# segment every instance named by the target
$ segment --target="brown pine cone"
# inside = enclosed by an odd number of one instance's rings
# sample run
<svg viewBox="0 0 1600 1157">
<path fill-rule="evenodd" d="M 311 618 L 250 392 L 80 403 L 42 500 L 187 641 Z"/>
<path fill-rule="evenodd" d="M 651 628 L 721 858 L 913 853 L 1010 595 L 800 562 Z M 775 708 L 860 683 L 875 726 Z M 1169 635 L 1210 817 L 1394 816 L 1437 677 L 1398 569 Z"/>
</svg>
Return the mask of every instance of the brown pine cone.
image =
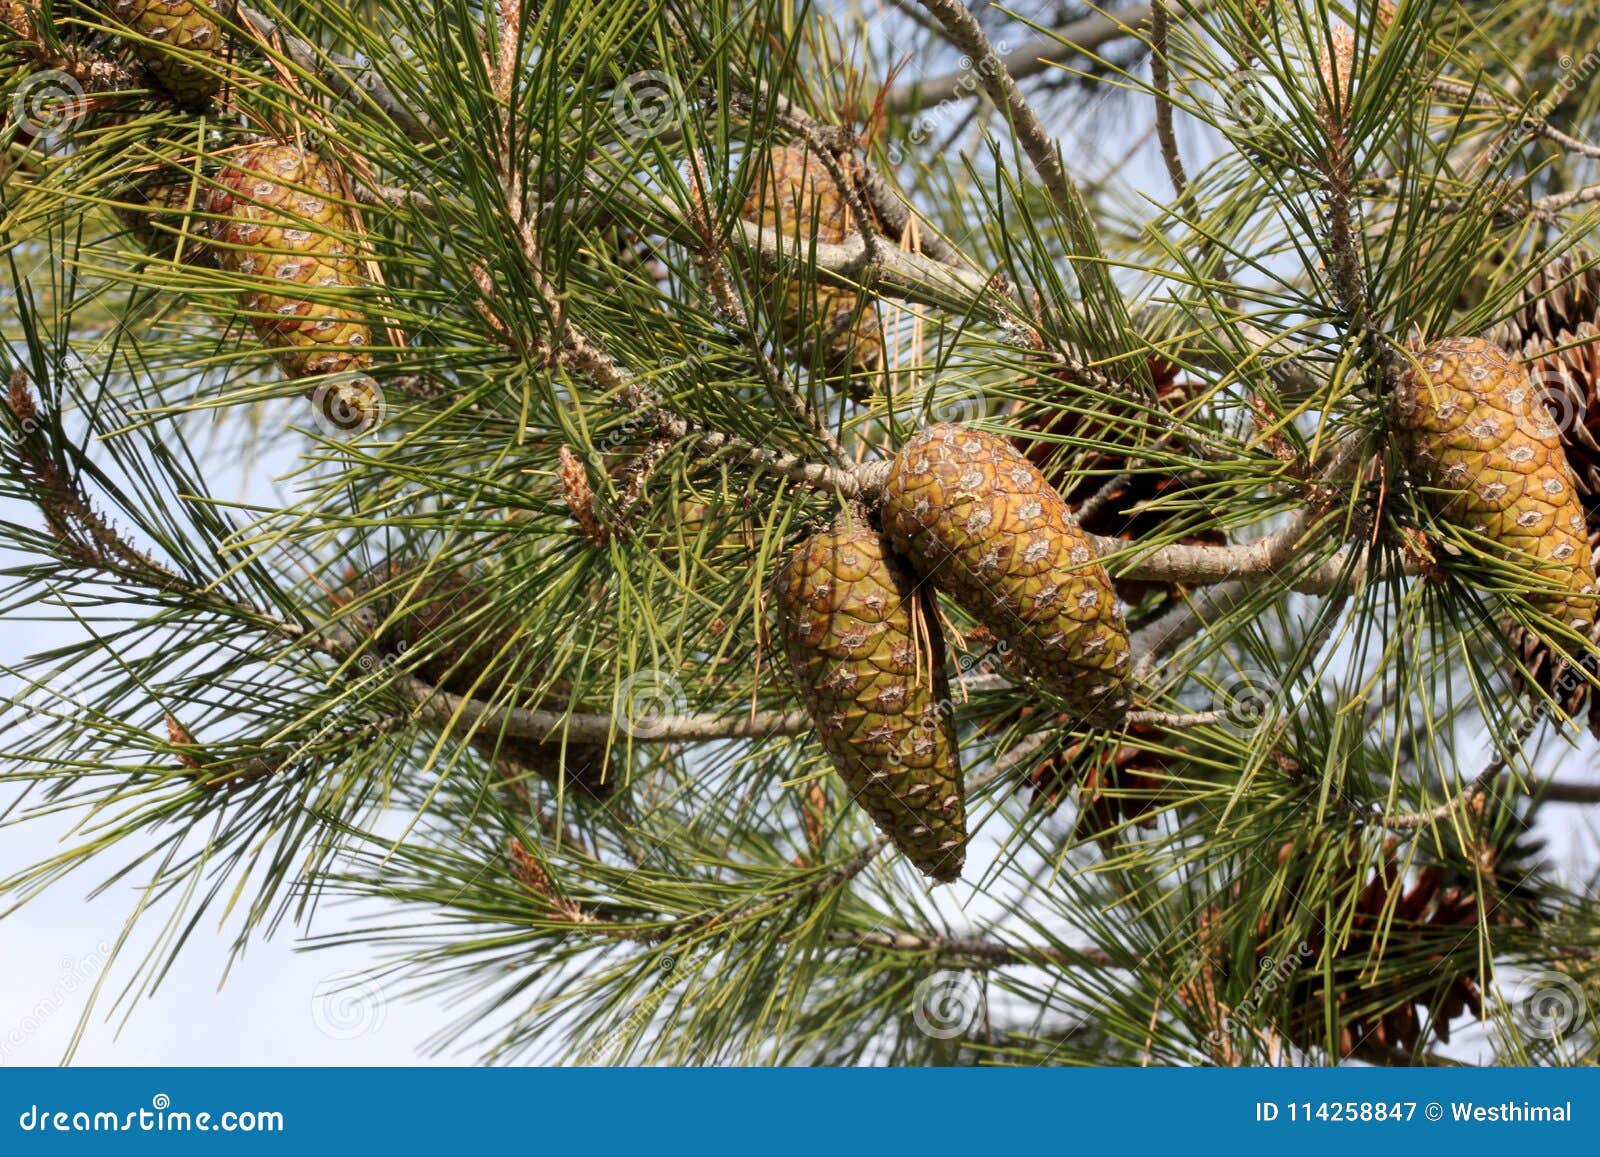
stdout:
<svg viewBox="0 0 1600 1157">
<path fill-rule="evenodd" d="M 1497 546 L 1506 560 L 1529 569 L 1529 603 L 1587 637 L 1595 627 L 1597 587 L 1589 531 L 1573 471 L 1567 461 L 1562 436 L 1522 365 L 1488 340 L 1459 338 L 1437 343 L 1419 354 L 1415 368 L 1404 377 L 1395 399 L 1396 428 L 1429 505 L 1441 519 Z M 1570 714 L 1588 697 L 1591 729 L 1600 736 L 1600 706 L 1579 674 L 1550 652 L 1550 641 L 1523 636 L 1519 641 L 1534 675 Z"/>
<path fill-rule="evenodd" d="M 875 299 L 854 289 L 819 282 L 809 285 L 768 273 L 764 280 L 772 314 L 780 324 L 777 344 L 803 350 L 820 347 L 828 374 L 847 375 L 850 392 L 860 400 L 872 394 L 872 377 L 883 364 L 885 345 Z M 841 244 L 851 239 L 857 229 L 849 203 L 821 159 L 806 146 L 772 148 L 741 212 L 745 219 L 777 232 L 784 240 L 784 257 L 799 262 L 809 261 L 814 243 Z M 845 174 L 852 174 L 856 163 L 847 154 L 838 161 Z"/>
<path fill-rule="evenodd" d="M 133 35 L 132 49 L 160 84 L 181 105 L 202 110 L 221 89 L 223 80 L 215 69 L 225 58 L 228 43 L 217 15 L 218 0 L 103 0 L 102 6 Z"/>
<path fill-rule="evenodd" d="M 967 840 L 964 791 L 937 612 L 906 570 L 862 516 L 845 513 L 830 528 L 803 541 L 777 576 L 772 590 L 777 632 L 786 653 L 792 678 L 817 728 L 819 738 L 851 793 L 879 827 L 923 873 L 940 882 L 959 879 Z"/>
<path fill-rule="evenodd" d="M 1111 582 L 1061 497 L 1006 438 L 964 427 L 938 425 L 913 436 L 894 459 L 883 492 L 882 516 L 887 534 L 918 569 L 1012 650 L 1040 683 L 1060 698 L 1090 726 L 1117 726 L 1131 703 L 1131 656 L 1126 626 Z"/>
</svg>

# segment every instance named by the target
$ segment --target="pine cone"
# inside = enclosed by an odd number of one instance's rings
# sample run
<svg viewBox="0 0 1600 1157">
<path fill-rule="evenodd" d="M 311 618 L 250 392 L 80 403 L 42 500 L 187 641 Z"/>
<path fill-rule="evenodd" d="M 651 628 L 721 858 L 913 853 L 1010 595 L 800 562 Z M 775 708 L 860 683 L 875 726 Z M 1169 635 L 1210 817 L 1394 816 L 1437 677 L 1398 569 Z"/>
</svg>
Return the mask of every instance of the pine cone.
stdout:
<svg viewBox="0 0 1600 1157">
<path fill-rule="evenodd" d="M 208 206 L 217 217 L 218 263 L 223 269 L 250 277 L 261 287 L 245 291 L 240 300 L 262 342 L 279 350 L 279 362 L 290 377 L 364 370 L 371 364 L 370 331 L 361 311 L 350 305 L 331 304 L 329 289 L 355 290 L 361 283 L 357 260 L 342 237 L 354 228 L 350 213 L 338 199 L 342 194 L 334 166 L 294 144 L 269 143 L 240 152 L 221 174 Z M 296 287 L 314 291 L 318 300 L 311 300 Z M 355 297 L 353 292 L 334 295 L 341 300 Z"/>
<path fill-rule="evenodd" d="M 209 57 L 220 63 L 227 49 L 222 26 L 216 16 L 217 0 L 104 0 L 108 13 L 141 39 L 133 42 L 132 49 L 160 84 L 177 102 L 192 109 L 203 109 L 222 87 L 221 76 L 205 67 L 198 57 Z"/>
<path fill-rule="evenodd" d="M 1593 254 L 1581 252 L 1565 254 L 1540 271 L 1524 290 L 1521 308 L 1499 335 L 1515 354 L 1523 356 L 1536 392 L 1543 397 L 1559 429 L 1568 461 L 1572 465 L 1586 517 L 1592 558 L 1600 551 L 1600 414 L 1600 272 Z M 1588 698 L 1590 729 L 1600 736 L 1600 705 L 1588 687 L 1541 639 L 1517 631 L 1513 633 L 1524 665 L 1537 684 L 1574 716 Z"/>
<path fill-rule="evenodd" d="M 1476 949 L 1463 949 L 1472 943 L 1480 906 L 1473 875 L 1436 865 L 1423 865 L 1408 887 L 1398 866 L 1397 841 L 1390 839 L 1347 916 L 1340 916 L 1332 965 L 1335 1033 L 1341 1056 L 1388 1063 L 1416 1052 L 1427 1025 L 1438 1040 L 1449 1043 L 1452 1022 L 1466 1012 L 1482 1018 L 1482 982 Z M 1283 1029 L 1301 1048 L 1321 1045 L 1327 1038 L 1327 973 L 1318 961 L 1327 946 L 1327 931 L 1319 922 L 1307 937 L 1290 992 L 1291 1016 Z M 1278 911 L 1263 913 L 1257 924 L 1262 958 L 1286 959 L 1284 946 L 1269 948 L 1273 931 L 1289 921 L 1287 906 L 1298 905 L 1303 886 L 1289 883 Z M 1516 886 L 1516 865 L 1525 850 L 1511 838 L 1486 851 L 1485 878 Z M 1313 850 L 1290 843 L 1279 852 L 1279 864 L 1310 860 Z M 1489 923 L 1510 923 L 1517 918 L 1490 896 Z M 1348 836 L 1351 859 L 1364 858 L 1358 835 Z M 1421 977 L 1408 964 L 1422 958 L 1435 962 Z M 1383 964 L 1390 959 L 1404 963 L 1392 974 Z"/>
<path fill-rule="evenodd" d="M 921 871 L 937 881 L 957 880 L 963 865 L 967 835 L 963 786 L 944 665 L 944 648 L 935 608 L 879 537 L 861 518 L 843 514 L 830 528 L 805 540 L 778 574 L 773 588 L 777 624 L 794 682 L 816 724 L 822 744 L 853 795 L 878 826 Z"/>
<path fill-rule="evenodd" d="M 874 299 L 854 289 L 820 283 L 810 285 L 771 274 L 765 280 L 771 311 L 781 326 L 777 344 L 807 350 L 822 342 L 824 366 L 829 374 L 851 374 L 850 391 L 860 399 L 871 395 L 870 376 L 884 364 L 884 339 Z M 792 261 L 809 261 L 814 243 L 842 244 L 857 232 L 850 206 L 820 157 L 805 147 L 781 147 L 770 150 L 767 167 L 759 175 L 740 215 L 784 237 L 784 256 Z M 846 174 L 852 173 L 853 159 L 844 155 L 839 162 Z"/>
<path fill-rule="evenodd" d="M 1449 339 L 1423 351 L 1396 395 L 1397 427 L 1409 446 L 1429 503 L 1439 518 L 1497 543 L 1507 558 L 1537 569 L 1529 603 L 1587 636 L 1594 626 L 1596 582 L 1588 528 L 1573 473 L 1563 450 L 1561 434 L 1522 366 L 1494 344 L 1480 339 Z M 1561 661 L 1532 672 L 1571 714 L 1585 698 L 1587 685 Z M 1546 643 L 1523 637 L 1518 643 L 1537 669 Z M 1590 697 L 1590 727 L 1600 734 L 1600 704 Z"/>
<path fill-rule="evenodd" d="M 464 570 L 425 569 L 421 561 L 397 560 L 383 569 L 377 582 L 358 579 L 333 599 L 336 607 L 361 601 L 355 620 L 358 626 L 377 635 L 378 645 L 387 651 L 384 661 L 422 651 L 423 656 L 412 669 L 417 678 L 452 694 L 507 702 L 506 689 L 538 678 L 539 670 L 526 659 L 512 627 L 488 617 L 493 605 L 480 582 Z M 493 724 L 483 724 L 474 734 L 469 744 L 509 777 L 530 773 L 598 800 L 610 797 L 620 785 L 605 743 L 562 743 L 558 736 L 548 741 L 500 734 Z M 563 709 L 572 689 L 559 683 L 540 699 L 510 695 L 509 704 L 517 707 Z"/>
<path fill-rule="evenodd" d="M 1109 579 L 1065 503 L 1034 466 L 1002 437 L 961 427 L 940 424 L 915 435 L 894 459 L 883 491 L 883 520 L 890 538 L 917 567 L 1017 655 L 1038 680 L 1092 726 L 1117 726 L 1130 703 L 1131 652 L 1122 613 Z"/>
<path fill-rule="evenodd" d="M 1542 391 L 1562 433 L 1566 452 L 1591 511 L 1591 521 L 1600 505 L 1600 268 L 1592 254 L 1565 254 L 1536 275 L 1524 291 L 1522 307 L 1511 321 L 1510 344 L 1522 355 L 1534 384 Z"/>
</svg>

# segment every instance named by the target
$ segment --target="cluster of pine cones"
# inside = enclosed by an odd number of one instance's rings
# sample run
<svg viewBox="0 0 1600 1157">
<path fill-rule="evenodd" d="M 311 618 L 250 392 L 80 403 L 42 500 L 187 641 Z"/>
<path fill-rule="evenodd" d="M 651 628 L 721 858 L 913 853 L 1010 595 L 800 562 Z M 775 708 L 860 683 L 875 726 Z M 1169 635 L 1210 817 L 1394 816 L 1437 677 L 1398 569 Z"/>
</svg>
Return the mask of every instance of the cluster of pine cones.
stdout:
<svg viewBox="0 0 1600 1157">
<path fill-rule="evenodd" d="M 990 631 L 1009 656 L 1085 724 L 1116 726 L 1130 705 L 1131 654 L 1126 626 L 1111 582 L 1061 495 L 1007 439 L 970 428 L 940 424 L 915 435 L 894 458 L 885 484 L 877 526 L 863 510 L 846 511 L 830 528 L 802 542 L 777 577 L 773 593 L 780 633 L 793 677 L 827 751 L 853 795 L 915 866 L 937 881 L 955 880 L 963 867 L 967 835 L 961 771 L 934 588 L 942 592 Z"/>
</svg>

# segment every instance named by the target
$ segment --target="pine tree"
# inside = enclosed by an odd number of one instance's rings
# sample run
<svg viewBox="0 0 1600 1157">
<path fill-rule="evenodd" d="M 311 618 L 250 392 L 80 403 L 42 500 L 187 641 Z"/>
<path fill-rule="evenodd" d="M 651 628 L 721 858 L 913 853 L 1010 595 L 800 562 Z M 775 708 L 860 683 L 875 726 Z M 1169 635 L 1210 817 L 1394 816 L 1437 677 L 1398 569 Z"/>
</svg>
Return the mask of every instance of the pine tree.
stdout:
<svg viewBox="0 0 1600 1157">
<path fill-rule="evenodd" d="M 1593 565 L 1575 522 L 1558 550 L 1541 545 L 1543 511 L 1599 527 L 1584 309 L 1596 242 L 1600 24 L 1589 6 L 1480 0 L 1211 0 L 972 13 L 958 0 L 663 0 L 125 5 L 26 0 L 0 6 L 0 233 L 10 281 L 0 322 L 0 467 L 6 824 L 74 819 L 63 851 L 0 882 L 0 912 L 113 882 L 137 894 L 110 1001 L 128 1005 L 158 984 L 173 954 L 220 924 L 235 950 L 291 926 L 316 946 L 363 945 L 398 992 L 464 1003 L 448 1039 L 491 1061 L 1074 1064 L 1585 1063 L 1600 1052 L 1600 903 L 1572 820 L 1596 801 L 1580 718 L 1597 682 Z M 882 509 L 895 455 L 935 426 L 983 447 L 984 477 L 927 469 Z M 328 933 L 320 902 L 352 897 L 380 905 L 370 925 Z M 239 497 L 240 463 L 288 465 L 269 504 Z M 1119 656 L 1105 689 L 1073 682 L 1089 640 Z M 75 625 L 72 645 L 31 645 L 31 619 Z M 1498 366 L 1489 413 L 1474 408 L 1473 365 Z M 826 542 L 816 569 L 780 584 L 803 542 Z M 1092 641 L 1053 600 L 1094 598 Z M 1458 362 L 1429 351 L 1499 348 Z"/>
</svg>

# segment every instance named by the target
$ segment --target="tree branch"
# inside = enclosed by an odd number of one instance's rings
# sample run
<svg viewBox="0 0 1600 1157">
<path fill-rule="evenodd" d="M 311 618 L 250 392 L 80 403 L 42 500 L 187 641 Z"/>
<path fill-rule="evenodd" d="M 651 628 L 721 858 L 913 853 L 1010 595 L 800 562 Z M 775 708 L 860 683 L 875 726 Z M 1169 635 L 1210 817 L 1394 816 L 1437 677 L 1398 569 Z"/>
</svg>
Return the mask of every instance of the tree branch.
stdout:
<svg viewBox="0 0 1600 1157">
<path fill-rule="evenodd" d="M 900 933 L 835 931 L 827 937 L 830 944 L 867 951 L 895 952 L 930 955 L 950 963 L 969 963 L 985 968 L 1022 966 L 1109 969 L 1119 967 L 1105 950 L 1092 946 L 1082 948 L 1013 946 L 995 940 Z"/>
<path fill-rule="evenodd" d="M 1078 56 L 1089 55 L 1108 43 L 1135 35 L 1137 26 L 1150 18 L 1151 6 L 1147 3 L 1133 6 L 1122 12 L 1092 15 L 1062 26 L 998 58 L 1012 78 L 1025 79 Z M 949 101 L 965 100 L 976 93 L 970 67 L 925 79 L 908 80 L 896 85 L 885 101 L 887 111 L 902 115 Z M 956 45 L 966 51 L 966 45 L 958 40 Z"/>
</svg>

